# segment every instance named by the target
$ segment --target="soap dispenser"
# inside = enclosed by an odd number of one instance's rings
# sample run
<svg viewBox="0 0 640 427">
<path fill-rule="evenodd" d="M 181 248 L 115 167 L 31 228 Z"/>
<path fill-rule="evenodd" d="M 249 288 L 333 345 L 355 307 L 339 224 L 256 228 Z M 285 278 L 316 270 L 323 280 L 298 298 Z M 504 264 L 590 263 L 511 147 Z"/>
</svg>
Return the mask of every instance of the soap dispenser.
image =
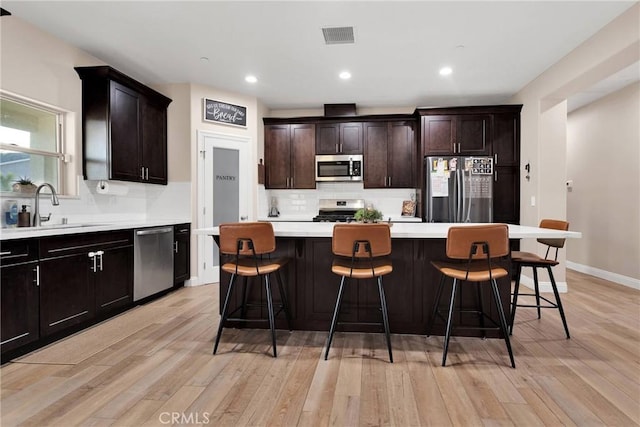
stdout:
<svg viewBox="0 0 640 427">
<path fill-rule="evenodd" d="M 30 212 L 27 211 L 27 205 L 22 205 L 22 209 L 18 214 L 18 222 L 17 226 L 20 227 L 29 227 L 31 222 L 30 221 Z"/>
</svg>

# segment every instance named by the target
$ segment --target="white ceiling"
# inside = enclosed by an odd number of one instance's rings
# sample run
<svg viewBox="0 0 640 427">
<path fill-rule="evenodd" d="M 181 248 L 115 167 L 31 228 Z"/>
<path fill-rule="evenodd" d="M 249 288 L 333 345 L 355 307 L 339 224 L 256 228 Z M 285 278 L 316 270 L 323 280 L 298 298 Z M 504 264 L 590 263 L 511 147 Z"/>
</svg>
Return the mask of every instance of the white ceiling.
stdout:
<svg viewBox="0 0 640 427">
<path fill-rule="evenodd" d="M 355 103 L 360 107 L 396 107 L 470 105 L 503 103 L 536 77 L 631 6 L 635 2 L 595 1 L 448 1 L 280 1 L 125 1 L 30 1 L 2 0 L 2 7 L 18 17 L 78 47 L 117 69 L 147 84 L 190 82 L 257 97 L 270 109 L 319 108 L 326 103 Z M 356 44 L 325 45 L 321 28 L 353 25 Z M 437 72 L 444 64 L 453 67 L 453 75 L 441 77 Z M 353 77 L 348 81 L 339 80 L 338 72 L 349 69 Z M 254 74 L 259 81 L 252 85 L 243 81 L 246 74 Z"/>
</svg>

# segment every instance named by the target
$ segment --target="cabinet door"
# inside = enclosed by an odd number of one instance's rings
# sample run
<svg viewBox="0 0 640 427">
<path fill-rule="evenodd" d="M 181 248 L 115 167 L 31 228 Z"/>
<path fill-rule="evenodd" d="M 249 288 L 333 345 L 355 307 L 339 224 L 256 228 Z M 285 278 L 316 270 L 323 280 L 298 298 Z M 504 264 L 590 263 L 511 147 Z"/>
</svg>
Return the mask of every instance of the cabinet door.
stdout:
<svg viewBox="0 0 640 427">
<path fill-rule="evenodd" d="M 40 332 L 43 337 L 91 319 L 94 314 L 95 301 L 94 282 L 89 277 L 92 260 L 84 253 L 40 261 Z"/>
<path fill-rule="evenodd" d="M 340 134 L 341 132 L 339 123 L 323 123 L 317 125 L 316 136 L 316 153 L 320 155 L 335 154 L 340 153 Z"/>
<path fill-rule="evenodd" d="M 315 174 L 315 125 L 311 124 L 297 124 L 295 125 L 290 125 L 291 147 L 291 175 L 290 188 L 303 189 L 316 189 Z"/>
<path fill-rule="evenodd" d="M 415 187 L 416 165 L 416 143 L 414 129 L 414 122 L 402 121 L 400 122 L 390 122 L 389 127 L 388 158 L 387 173 L 389 177 L 388 186 L 394 188 L 411 188 Z"/>
<path fill-rule="evenodd" d="M 461 115 L 456 117 L 456 127 L 455 142 L 457 145 L 457 154 L 480 155 L 489 155 L 491 144 L 490 137 L 491 115 Z"/>
<path fill-rule="evenodd" d="M 423 155 L 448 155 L 453 154 L 454 147 L 453 146 L 455 135 L 455 120 L 454 116 L 423 116 L 422 121 L 423 140 L 424 146 L 423 151 Z"/>
<path fill-rule="evenodd" d="M 157 105 L 146 99 L 142 103 L 141 113 L 142 117 L 141 159 L 141 171 L 144 175 L 143 182 L 159 184 L 167 184 L 167 138 L 166 134 L 167 112 L 166 107 L 162 105 Z"/>
<path fill-rule="evenodd" d="M 139 111 L 140 97 L 137 92 L 115 82 L 111 82 L 110 111 L 110 127 L 111 179 L 133 181 L 140 181 L 141 177 L 139 153 L 140 135 L 140 122 Z M 86 159 L 86 162 L 91 162 L 91 159 Z"/>
<path fill-rule="evenodd" d="M 15 349 L 21 346 L 37 340 L 39 336 L 39 296 L 37 282 L 37 261 L 14 265 L 3 265 L 0 269 L 1 294 L 0 298 L 1 310 L 0 337 L 2 353 Z"/>
<path fill-rule="evenodd" d="M 520 159 L 520 143 L 519 139 L 520 131 L 520 121 L 519 114 L 495 114 L 493 121 L 493 134 L 492 149 L 496 166 L 518 166 Z"/>
<path fill-rule="evenodd" d="M 266 174 L 265 187 L 271 189 L 283 189 L 287 188 L 291 169 L 290 132 L 290 125 L 269 125 L 265 127 L 265 170 Z"/>
<path fill-rule="evenodd" d="M 519 170 L 518 166 L 497 166 L 494 171 L 493 204 L 493 218 L 494 222 L 499 222 L 515 224 L 519 224 L 520 210 Z"/>
<path fill-rule="evenodd" d="M 388 148 L 387 144 L 388 138 L 388 122 L 372 122 L 368 123 L 364 123 L 364 188 L 385 188 L 388 184 L 388 174 L 387 170 L 388 156 Z"/>
<path fill-rule="evenodd" d="M 133 303 L 133 246 L 128 245 L 123 247 L 106 249 L 96 263 L 96 272 L 90 271 L 90 279 L 95 280 L 96 310 L 96 314 L 99 315 L 110 312 L 129 305 Z"/>
<path fill-rule="evenodd" d="M 340 131 L 339 152 L 343 154 L 363 154 L 363 127 L 362 123 L 340 123 Z"/>
<path fill-rule="evenodd" d="M 185 280 L 188 280 L 190 276 L 190 224 L 184 224 L 174 226 L 174 286 L 178 286 L 183 284 Z"/>
</svg>

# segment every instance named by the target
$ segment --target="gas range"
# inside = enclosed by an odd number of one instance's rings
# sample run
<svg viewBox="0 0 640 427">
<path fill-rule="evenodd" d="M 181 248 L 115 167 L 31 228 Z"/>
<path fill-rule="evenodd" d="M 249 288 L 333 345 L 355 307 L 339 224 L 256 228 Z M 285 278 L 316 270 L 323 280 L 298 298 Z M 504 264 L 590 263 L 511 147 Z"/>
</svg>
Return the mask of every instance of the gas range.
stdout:
<svg viewBox="0 0 640 427">
<path fill-rule="evenodd" d="M 313 222 L 349 222 L 354 221 L 354 216 L 357 210 L 364 208 L 365 204 L 363 199 L 319 199 L 319 211 L 317 216 L 313 218 Z"/>
</svg>

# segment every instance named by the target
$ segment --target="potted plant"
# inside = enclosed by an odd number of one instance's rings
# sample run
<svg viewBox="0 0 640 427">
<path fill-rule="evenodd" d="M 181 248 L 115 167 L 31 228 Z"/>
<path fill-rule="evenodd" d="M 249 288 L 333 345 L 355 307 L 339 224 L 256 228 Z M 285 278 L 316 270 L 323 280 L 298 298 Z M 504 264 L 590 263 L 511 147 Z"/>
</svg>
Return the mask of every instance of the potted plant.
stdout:
<svg viewBox="0 0 640 427">
<path fill-rule="evenodd" d="M 36 192 L 37 186 L 27 177 L 21 177 L 17 180 L 16 180 L 12 186 L 12 190 L 15 192 L 28 193 L 32 194 Z"/>
<path fill-rule="evenodd" d="M 355 212 L 354 217 L 355 221 L 366 222 L 375 222 L 382 219 L 384 217 L 380 211 L 373 208 L 363 208 Z"/>
</svg>

